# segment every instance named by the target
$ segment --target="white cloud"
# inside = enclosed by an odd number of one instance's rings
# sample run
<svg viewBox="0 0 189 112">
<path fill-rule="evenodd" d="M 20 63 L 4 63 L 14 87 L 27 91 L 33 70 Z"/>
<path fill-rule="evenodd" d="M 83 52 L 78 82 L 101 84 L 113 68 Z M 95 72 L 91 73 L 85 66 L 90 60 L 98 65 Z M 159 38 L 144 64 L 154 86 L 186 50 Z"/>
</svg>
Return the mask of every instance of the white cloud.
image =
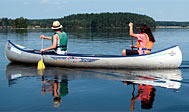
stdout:
<svg viewBox="0 0 189 112">
<path fill-rule="evenodd" d="M 138 8 L 139 11 L 146 11 L 148 9 L 142 8 Z"/>
<path fill-rule="evenodd" d="M 40 0 L 40 3 L 43 4 L 49 4 L 49 0 Z"/>
<path fill-rule="evenodd" d="M 65 0 L 40 0 L 40 4 L 45 4 L 58 5 L 66 4 L 68 2 Z"/>
</svg>

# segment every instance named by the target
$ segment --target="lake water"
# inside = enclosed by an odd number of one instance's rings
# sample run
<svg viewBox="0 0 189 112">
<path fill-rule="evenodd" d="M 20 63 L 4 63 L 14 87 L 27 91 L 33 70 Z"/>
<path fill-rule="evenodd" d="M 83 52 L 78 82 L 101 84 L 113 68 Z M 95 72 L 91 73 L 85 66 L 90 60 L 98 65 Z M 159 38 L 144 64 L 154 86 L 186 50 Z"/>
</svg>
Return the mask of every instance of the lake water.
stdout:
<svg viewBox="0 0 189 112">
<path fill-rule="evenodd" d="M 35 65 L 21 64 L 10 63 L 4 56 L 4 49 L 5 43 L 9 40 L 18 44 L 31 48 L 40 49 L 41 47 L 41 39 L 38 37 L 42 34 L 47 35 L 52 35 L 52 31 L 48 30 L 32 30 L 0 31 L 0 53 L 1 51 L 0 59 L 1 63 L 0 70 L 0 111 L 117 111 L 155 111 L 189 111 L 189 53 L 189 49 L 188 45 L 189 41 L 189 29 L 156 29 L 153 31 L 156 41 L 153 50 L 154 51 L 160 50 L 175 45 L 179 45 L 183 54 L 183 61 L 180 69 L 158 70 L 129 70 L 123 69 L 119 70 L 113 69 L 95 69 L 71 68 L 51 67 L 47 66 L 43 75 L 38 73 Z M 68 52 L 73 53 L 114 54 L 121 55 L 121 50 L 125 48 L 129 48 L 132 39 L 129 37 L 126 29 L 118 30 L 112 30 L 66 30 L 69 39 Z M 44 47 L 47 47 L 52 43 L 46 39 L 44 42 Z"/>
</svg>

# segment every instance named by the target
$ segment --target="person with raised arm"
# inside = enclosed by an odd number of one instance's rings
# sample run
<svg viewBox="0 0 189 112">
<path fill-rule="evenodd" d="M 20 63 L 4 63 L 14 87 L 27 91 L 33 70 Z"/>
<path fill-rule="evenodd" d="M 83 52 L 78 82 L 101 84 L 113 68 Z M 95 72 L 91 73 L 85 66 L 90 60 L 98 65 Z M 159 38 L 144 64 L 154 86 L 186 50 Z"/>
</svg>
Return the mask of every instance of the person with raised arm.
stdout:
<svg viewBox="0 0 189 112">
<path fill-rule="evenodd" d="M 122 50 L 122 54 L 123 56 L 130 55 L 139 55 L 151 53 L 151 51 L 155 41 L 155 39 L 152 33 L 150 28 L 146 25 L 145 24 L 141 25 L 140 29 L 140 33 L 139 34 L 135 34 L 133 31 L 133 23 L 129 23 L 129 33 L 131 37 L 137 38 L 137 46 L 131 45 L 131 48 L 137 48 L 137 50 L 124 49 Z"/>
</svg>

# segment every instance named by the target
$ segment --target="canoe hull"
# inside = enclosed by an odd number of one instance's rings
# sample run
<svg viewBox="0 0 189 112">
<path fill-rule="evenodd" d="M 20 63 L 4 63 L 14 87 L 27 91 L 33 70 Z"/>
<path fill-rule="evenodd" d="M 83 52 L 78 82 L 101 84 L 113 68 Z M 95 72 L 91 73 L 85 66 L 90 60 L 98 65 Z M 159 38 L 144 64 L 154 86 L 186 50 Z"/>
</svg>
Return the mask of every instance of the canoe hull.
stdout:
<svg viewBox="0 0 189 112">
<path fill-rule="evenodd" d="M 157 69 L 162 68 L 177 68 L 181 65 L 182 59 L 182 54 L 180 49 L 179 46 L 174 46 L 169 48 L 156 52 L 150 54 L 142 55 L 128 56 L 106 55 L 80 54 L 76 54 L 60 55 L 49 53 L 44 53 L 43 57 L 45 65 L 61 66 L 68 67 L 84 67 L 105 68 L 145 68 L 143 69 L 149 68 L 153 68 Z M 25 49 L 25 48 L 8 41 L 5 47 L 5 55 L 9 61 L 26 63 L 37 64 L 38 62 L 41 58 L 41 53 L 38 51 L 33 51 Z"/>
</svg>

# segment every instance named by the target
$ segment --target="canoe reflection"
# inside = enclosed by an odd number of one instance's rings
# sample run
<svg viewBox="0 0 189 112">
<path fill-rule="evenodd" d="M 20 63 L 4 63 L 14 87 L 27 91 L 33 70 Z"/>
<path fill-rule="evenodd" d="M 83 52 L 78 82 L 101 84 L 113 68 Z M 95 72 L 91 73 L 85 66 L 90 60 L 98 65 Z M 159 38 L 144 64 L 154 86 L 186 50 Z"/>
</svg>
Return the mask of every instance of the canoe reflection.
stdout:
<svg viewBox="0 0 189 112">
<path fill-rule="evenodd" d="M 125 85 L 129 85 L 130 84 L 134 86 L 131 102 L 131 110 L 135 109 L 134 108 L 135 100 L 140 100 L 141 102 L 141 108 L 152 108 L 153 103 L 156 89 L 155 88 L 156 86 L 161 87 L 178 90 L 181 86 L 182 75 L 180 69 L 177 69 L 145 70 L 112 69 L 99 69 L 75 68 L 71 68 L 51 67 L 47 67 L 44 72 L 42 76 L 38 74 L 36 66 L 32 66 L 21 64 L 11 63 L 7 65 L 6 70 L 6 76 L 9 83 L 9 85 L 15 84 L 18 82 L 17 79 L 23 77 L 41 77 L 42 85 L 42 94 L 45 94 L 51 92 L 53 93 L 54 101 L 54 106 L 57 107 L 59 106 L 61 101 L 62 101 L 62 97 L 66 96 L 68 93 L 68 82 L 71 80 L 83 79 L 96 78 L 111 80 L 116 80 L 121 82 Z M 134 94 L 136 84 L 138 87 L 138 94 L 136 95 Z"/>
</svg>

